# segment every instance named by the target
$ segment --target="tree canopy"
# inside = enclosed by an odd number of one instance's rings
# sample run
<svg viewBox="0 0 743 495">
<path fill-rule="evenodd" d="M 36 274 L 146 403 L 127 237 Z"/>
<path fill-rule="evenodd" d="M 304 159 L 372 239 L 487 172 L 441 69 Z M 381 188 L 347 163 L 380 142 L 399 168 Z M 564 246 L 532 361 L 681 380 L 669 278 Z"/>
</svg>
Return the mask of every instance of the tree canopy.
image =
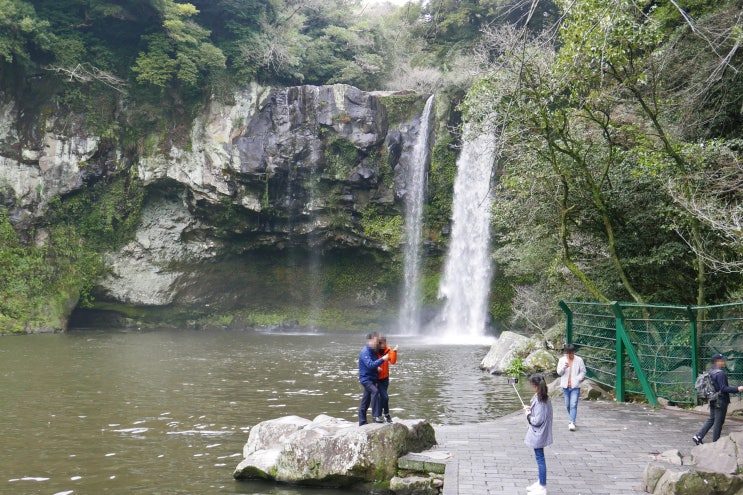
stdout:
<svg viewBox="0 0 743 495">
<path fill-rule="evenodd" d="M 469 93 L 465 108 L 469 120 L 484 121 L 495 112 L 497 126 L 486 131 L 501 134 L 503 164 L 495 208 L 495 223 L 500 234 L 497 257 L 511 276 L 565 297 L 701 304 L 728 300 L 740 291 L 741 276 L 730 269 L 732 260 L 741 260 L 740 239 L 730 223 L 719 220 L 736 216 L 743 198 L 737 185 L 741 157 L 737 140 L 726 139 L 732 129 L 739 129 L 739 94 L 725 90 L 736 82 L 743 59 L 737 48 L 741 38 L 737 3 L 691 2 L 697 17 L 664 2 L 625 0 L 559 1 L 561 22 L 535 36 L 513 25 L 488 28 L 480 48 L 480 59 L 488 70 Z M 681 56 L 699 48 L 693 59 Z"/>
</svg>

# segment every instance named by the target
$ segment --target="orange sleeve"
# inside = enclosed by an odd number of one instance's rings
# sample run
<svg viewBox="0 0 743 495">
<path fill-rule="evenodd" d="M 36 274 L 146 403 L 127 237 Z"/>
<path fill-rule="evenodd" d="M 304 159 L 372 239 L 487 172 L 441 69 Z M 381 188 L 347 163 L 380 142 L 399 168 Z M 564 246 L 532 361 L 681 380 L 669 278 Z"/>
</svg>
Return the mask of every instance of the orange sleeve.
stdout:
<svg viewBox="0 0 743 495">
<path fill-rule="evenodd" d="M 390 355 L 389 362 L 391 364 L 396 364 L 397 358 L 397 351 L 393 350 L 393 349 L 388 347 L 389 357 Z"/>
</svg>

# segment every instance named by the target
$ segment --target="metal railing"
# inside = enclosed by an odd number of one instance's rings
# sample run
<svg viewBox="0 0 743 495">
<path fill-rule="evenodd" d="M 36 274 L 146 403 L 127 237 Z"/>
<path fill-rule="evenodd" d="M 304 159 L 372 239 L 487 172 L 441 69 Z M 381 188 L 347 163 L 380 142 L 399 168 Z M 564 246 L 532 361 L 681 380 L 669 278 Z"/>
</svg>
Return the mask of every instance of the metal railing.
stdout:
<svg viewBox="0 0 743 495">
<path fill-rule="evenodd" d="M 708 306 L 681 306 L 625 303 L 567 302 L 562 300 L 559 304 L 566 316 L 566 341 L 576 345 L 577 351 L 585 361 L 589 377 L 597 382 L 615 388 L 616 401 L 625 401 L 627 393 L 644 394 L 650 404 L 657 405 L 659 396 L 677 403 L 697 403 L 694 385 L 697 374 L 707 368 L 711 355 L 722 352 L 728 359 L 728 372 L 731 384 L 743 382 L 743 303 Z"/>
</svg>

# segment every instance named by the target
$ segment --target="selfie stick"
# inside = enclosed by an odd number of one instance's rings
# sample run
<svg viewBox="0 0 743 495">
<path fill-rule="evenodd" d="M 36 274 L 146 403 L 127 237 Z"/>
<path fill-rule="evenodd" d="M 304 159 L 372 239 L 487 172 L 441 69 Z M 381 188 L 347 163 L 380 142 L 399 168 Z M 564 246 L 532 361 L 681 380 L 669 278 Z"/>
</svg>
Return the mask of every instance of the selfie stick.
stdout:
<svg viewBox="0 0 743 495">
<path fill-rule="evenodd" d="M 523 407 L 527 407 L 526 406 L 522 399 L 518 390 L 515 386 L 517 379 L 510 379 L 509 377 L 509 382 L 513 387 Z"/>
</svg>

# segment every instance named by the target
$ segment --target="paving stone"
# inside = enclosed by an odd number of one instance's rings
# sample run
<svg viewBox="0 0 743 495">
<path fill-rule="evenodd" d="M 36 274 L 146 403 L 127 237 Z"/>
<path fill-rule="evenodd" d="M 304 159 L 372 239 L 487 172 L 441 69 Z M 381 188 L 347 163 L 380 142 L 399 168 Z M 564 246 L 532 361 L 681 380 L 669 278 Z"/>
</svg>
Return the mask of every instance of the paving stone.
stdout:
<svg viewBox="0 0 743 495">
<path fill-rule="evenodd" d="M 553 445 L 545 449 L 548 480 L 548 492 L 552 495 L 641 495 L 642 476 L 646 465 L 655 455 L 670 449 L 678 449 L 682 455 L 688 455 L 692 447 L 691 436 L 706 419 L 706 415 L 683 410 L 655 409 L 645 404 L 626 404 L 607 402 L 581 401 L 579 406 L 578 429 L 571 433 L 567 428 L 567 415 L 560 401 L 554 401 Z M 436 437 L 439 444 L 436 449 L 451 455 L 446 461 L 444 495 L 511 495 L 526 494 L 525 488 L 537 479 L 537 469 L 533 452 L 523 442 L 527 426 L 522 413 L 518 412 L 492 421 L 473 424 L 436 426 Z M 743 430 L 743 422 L 728 417 L 722 434 Z"/>
</svg>

